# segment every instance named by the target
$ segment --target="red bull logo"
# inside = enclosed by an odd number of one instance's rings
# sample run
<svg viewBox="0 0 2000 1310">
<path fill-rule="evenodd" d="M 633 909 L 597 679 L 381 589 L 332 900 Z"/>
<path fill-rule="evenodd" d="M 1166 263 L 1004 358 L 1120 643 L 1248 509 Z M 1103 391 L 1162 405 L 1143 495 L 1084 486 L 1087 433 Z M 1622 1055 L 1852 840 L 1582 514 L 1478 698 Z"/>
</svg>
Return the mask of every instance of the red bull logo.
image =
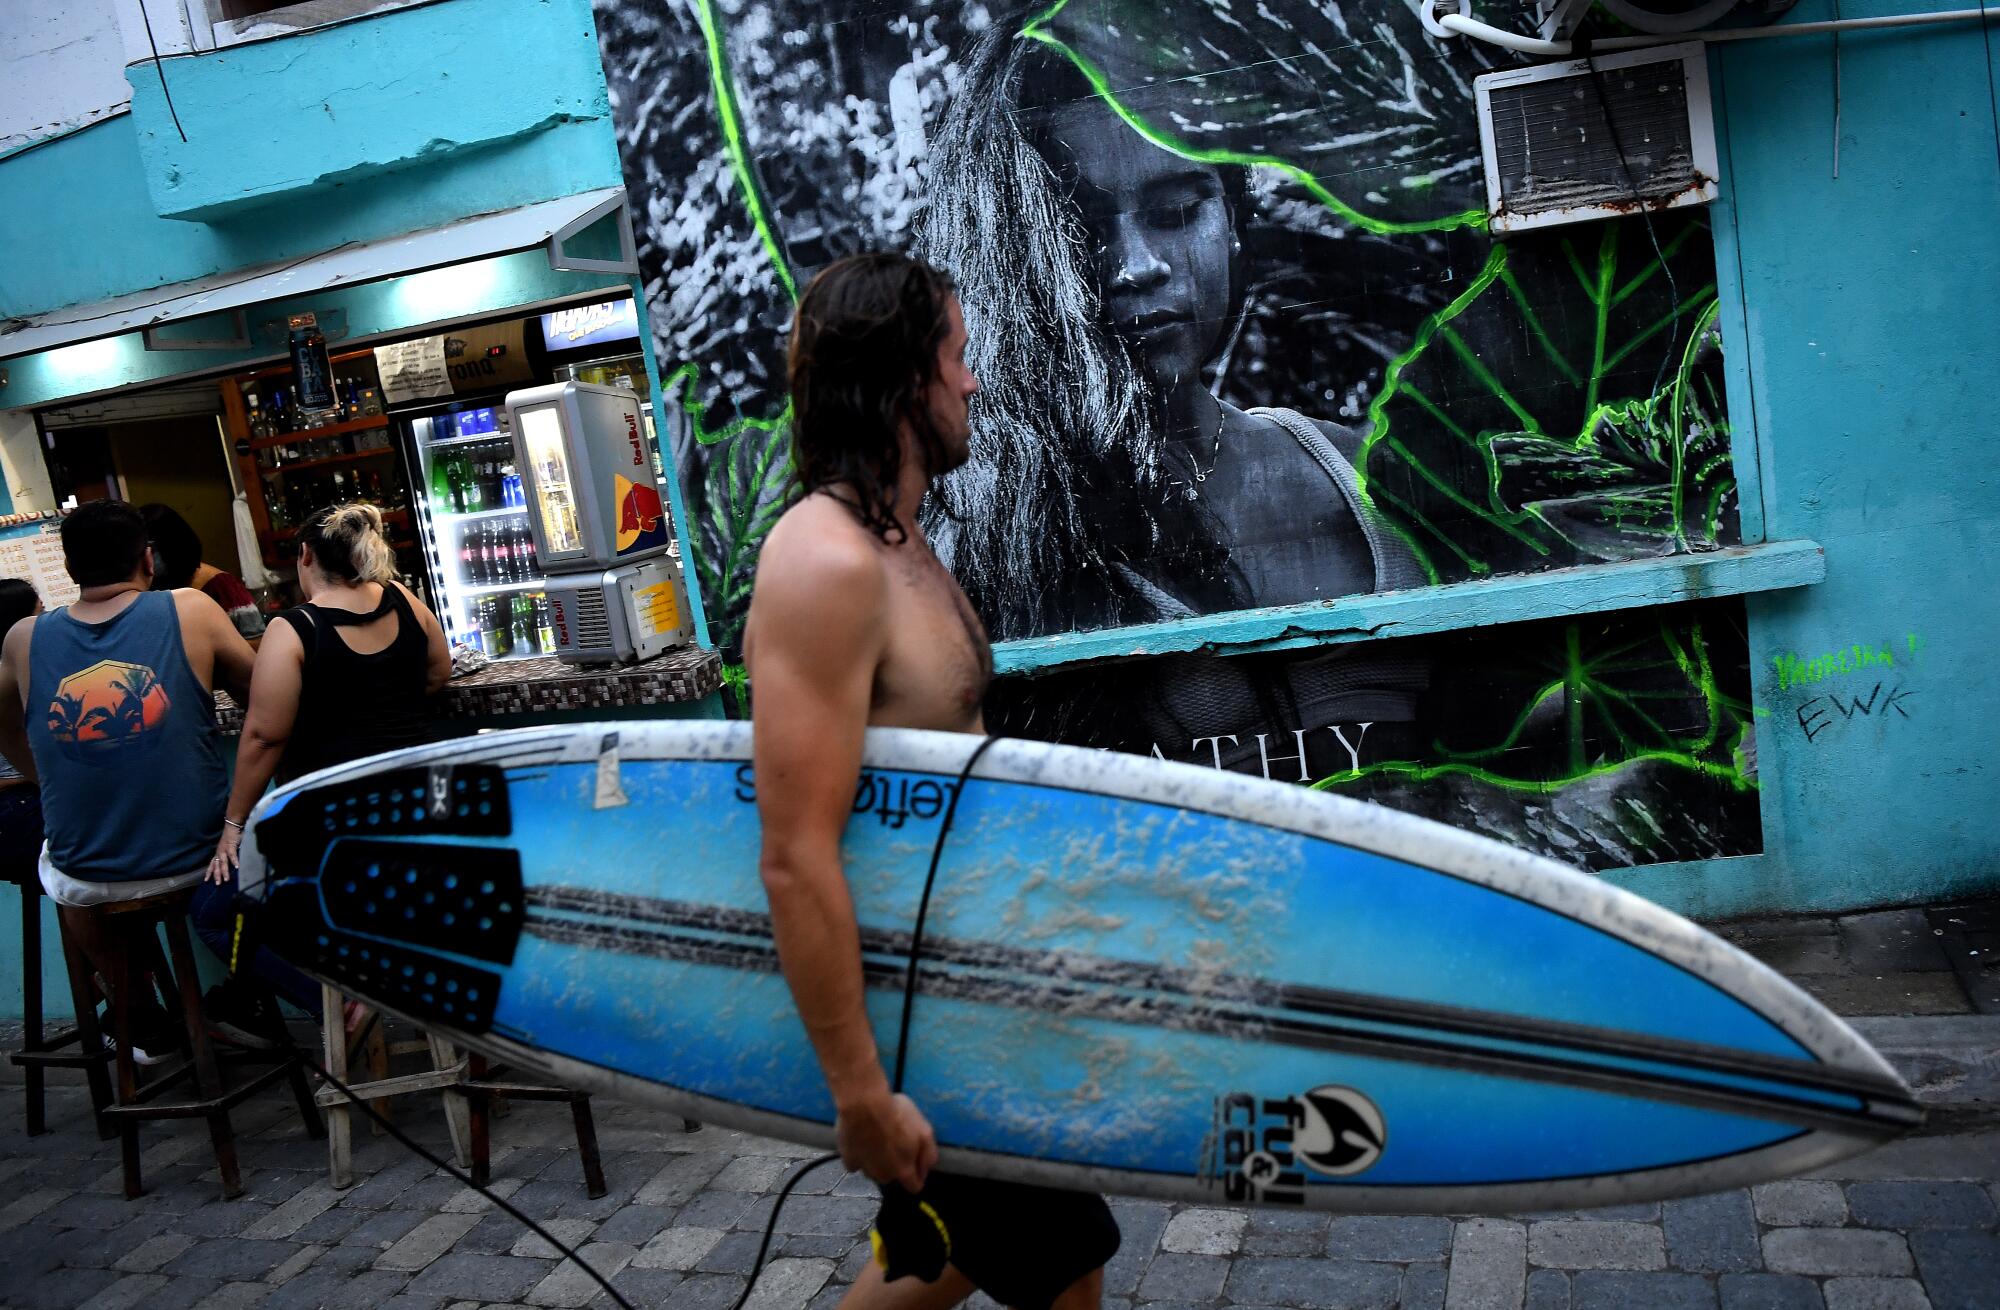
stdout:
<svg viewBox="0 0 2000 1310">
<path fill-rule="evenodd" d="M 614 480 L 617 503 L 616 551 L 622 555 L 634 550 L 653 547 L 664 543 L 666 513 L 657 487 L 645 482 L 634 482 L 620 475 Z"/>
</svg>

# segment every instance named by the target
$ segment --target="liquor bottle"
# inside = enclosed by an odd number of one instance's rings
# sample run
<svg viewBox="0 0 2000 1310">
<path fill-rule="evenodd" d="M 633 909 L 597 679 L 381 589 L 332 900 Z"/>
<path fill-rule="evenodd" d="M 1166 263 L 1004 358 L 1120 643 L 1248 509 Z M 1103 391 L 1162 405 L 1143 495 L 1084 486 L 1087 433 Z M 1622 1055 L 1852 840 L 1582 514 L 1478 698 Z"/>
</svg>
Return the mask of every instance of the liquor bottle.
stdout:
<svg viewBox="0 0 2000 1310">
<path fill-rule="evenodd" d="M 489 538 L 492 544 L 493 583 L 504 584 L 513 582 L 513 553 L 511 541 L 503 525 L 489 522 L 486 526 Z"/>
<path fill-rule="evenodd" d="M 501 603 L 496 597 L 481 597 L 480 606 L 480 625 L 482 636 L 482 643 L 490 658 L 499 658 L 507 654 L 509 630 L 501 615 Z"/>
<path fill-rule="evenodd" d="M 264 420 L 258 395 L 254 391 L 247 393 L 245 397 L 247 408 L 247 424 L 252 439 L 266 435 Z"/>
<path fill-rule="evenodd" d="M 531 580 L 539 577 L 539 566 L 532 533 L 524 521 L 518 528 L 519 538 L 519 553 L 522 580 Z"/>
<path fill-rule="evenodd" d="M 552 655 L 557 653 L 557 645 L 554 632 L 550 602 L 545 594 L 539 593 L 534 595 L 535 619 L 538 631 L 539 646 L 542 653 Z"/>
<path fill-rule="evenodd" d="M 353 379 L 346 379 L 342 385 L 344 400 L 344 417 L 348 420 L 358 419 L 361 415 L 361 406 L 358 382 Z"/>
<path fill-rule="evenodd" d="M 454 512 L 454 502 L 449 474 L 449 461 L 440 452 L 431 452 L 430 497 L 432 512 L 436 514 L 446 514 Z"/>
<path fill-rule="evenodd" d="M 475 586 L 480 584 L 476 529 L 469 525 L 462 529 L 460 536 L 459 555 L 461 574 L 467 585 Z"/>
<path fill-rule="evenodd" d="M 470 513 L 482 512 L 487 506 L 484 491 L 471 460 L 465 452 L 460 452 L 459 457 L 462 481 L 465 491 L 465 512 Z"/>
<path fill-rule="evenodd" d="M 532 601 L 526 594 L 517 594 L 511 598 L 511 614 L 512 618 L 510 636 L 512 649 L 516 654 L 527 655 L 535 653 L 538 647 Z"/>
</svg>

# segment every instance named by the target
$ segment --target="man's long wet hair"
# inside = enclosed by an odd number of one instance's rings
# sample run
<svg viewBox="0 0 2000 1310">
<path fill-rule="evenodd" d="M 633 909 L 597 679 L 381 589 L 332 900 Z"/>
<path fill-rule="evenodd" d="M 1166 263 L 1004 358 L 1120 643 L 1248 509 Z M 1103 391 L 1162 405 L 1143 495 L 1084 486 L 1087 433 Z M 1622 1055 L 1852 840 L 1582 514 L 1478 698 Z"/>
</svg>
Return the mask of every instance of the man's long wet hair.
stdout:
<svg viewBox="0 0 2000 1310">
<path fill-rule="evenodd" d="M 951 278 L 923 261 L 892 252 L 872 252 L 837 259 L 812 278 L 796 307 L 788 356 L 793 452 L 799 486 L 803 494 L 833 488 L 864 525 L 885 541 L 901 541 L 906 533 L 893 512 L 903 467 L 902 430 L 906 424 L 927 471 L 941 471 L 949 461 L 928 404 L 929 385 L 937 379 L 939 350 L 950 331 Z"/>
</svg>

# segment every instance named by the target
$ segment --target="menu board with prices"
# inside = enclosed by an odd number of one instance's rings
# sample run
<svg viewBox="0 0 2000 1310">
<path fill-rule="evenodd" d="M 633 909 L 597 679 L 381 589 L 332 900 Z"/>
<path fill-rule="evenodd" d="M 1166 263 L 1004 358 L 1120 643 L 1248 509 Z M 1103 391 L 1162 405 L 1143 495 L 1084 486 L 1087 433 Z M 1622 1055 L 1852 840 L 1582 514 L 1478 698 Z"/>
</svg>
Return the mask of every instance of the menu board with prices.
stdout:
<svg viewBox="0 0 2000 1310">
<path fill-rule="evenodd" d="M 0 540 L 0 576 L 24 579 L 34 586 L 45 608 L 52 609 L 73 603 L 79 598 L 79 590 L 68 574 L 58 532 L 45 529 L 39 532 Z"/>
</svg>

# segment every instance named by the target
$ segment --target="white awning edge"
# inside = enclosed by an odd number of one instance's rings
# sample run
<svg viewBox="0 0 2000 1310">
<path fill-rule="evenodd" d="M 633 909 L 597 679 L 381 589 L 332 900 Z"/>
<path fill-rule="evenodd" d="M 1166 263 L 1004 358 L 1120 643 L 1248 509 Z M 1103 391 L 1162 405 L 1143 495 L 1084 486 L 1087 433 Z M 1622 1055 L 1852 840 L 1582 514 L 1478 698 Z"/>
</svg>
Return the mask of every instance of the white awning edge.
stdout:
<svg viewBox="0 0 2000 1310">
<path fill-rule="evenodd" d="M 624 189 L 611 187 L 466 218 L 439 227 L 372 241 L 354 241 L 311 256 L 238 270 L 0 322 L 0 360 L 157 326 L 162 323 L 207 316 L 332 288 L 351 286 L 468 261 L 544 247 L 558 269 L 562 241 L 623 204 Z M 634 272 L 637 265 L 629 259 L 620 262 L 588 261 L 593 272 Z M 632 248 L 626 236 L 623 254 Z"/>
</svg>

